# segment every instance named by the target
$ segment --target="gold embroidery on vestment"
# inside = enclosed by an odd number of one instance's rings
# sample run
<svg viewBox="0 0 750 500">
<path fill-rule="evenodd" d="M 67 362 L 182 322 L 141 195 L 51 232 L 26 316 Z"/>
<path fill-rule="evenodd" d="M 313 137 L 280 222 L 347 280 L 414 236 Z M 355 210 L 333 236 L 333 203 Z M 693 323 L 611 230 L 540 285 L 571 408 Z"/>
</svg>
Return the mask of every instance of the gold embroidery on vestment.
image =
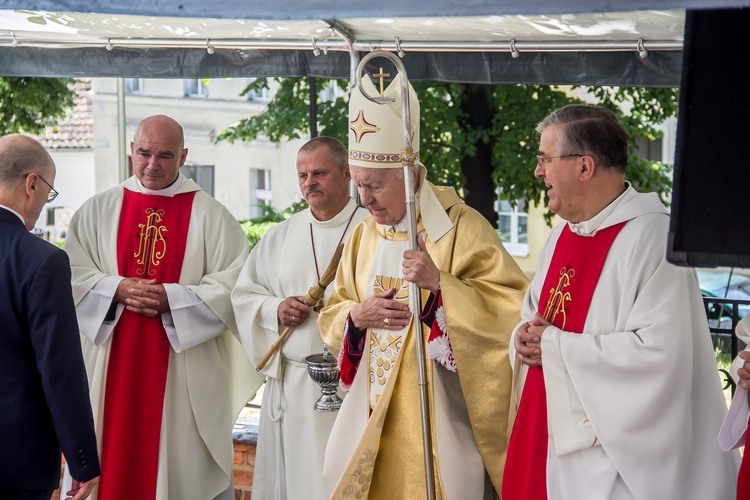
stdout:
<svg viewBox="0 0 750 500">
<path fill-rule="evenodd" d="M 410 283 L 404 279 L 400 278 L 377 275 L 375 278 L 374 289 L 374 293 L 377 294 L 382 293 L 391 289 L 395 289 L 397 291 L 392 299 L 404 304 L 408 304 L 409 296 L 409 287 Z"/>
<path fill-rule="evenodd" d="M 370 378 L 371 384 L 376 384 L 384 386 L 403 344 L 403 337 L 389 332 L 380 333 L 373 331 L 370 338 L 370 363 L 371 369 Z"/>
<path fill-rule="evenodd" d="M 374 124 L 368 122 L 364 115 L 364 111 L 360 110 L 355 120 L 351 120 L 349 127 L 355 135 L 355 139 L 356 143 L 361 142 L 363 136 L 369 133 L 375 133 L 381 130 L 380 128 Z"/>
<path fill-rule="evenodd" d="M 560 328 L 564 330 L 567 318 L 567 302 L 572 302 L 572 298 L 569 292 L 564 291 L 570 284 L 571 278 L 575 277 L 575 270 L 564 267 L 560 271 L 557 287 L 550 289 L 550 295 L 545 307 L 544 318 L 551 323 L 554 323 L 558 314 L 562 314 L 562 321 Z"/>
<path fill-rule="evenodd" d="M 145 210 L 146 216 L 146 223 L 142 223 L 138 224 L 139 232 L 138 237 L 139 239 L 137 252 L 133 255 L 138 265 L 136 273 L 141 276 L 153 276 L 157 271 L 152 268 L 159 265 L 167 250 L 167 242 L 163 235 L 168 229 L 162 223 L 162 218 L 165 213 L 164 209 L 155 209 L 149 208 Z"/>
<path fill-rule="evenodd" d="M 375 450 L 368 448 L 357 462 L 357 466 L 348 478 L 348 483 L 343 489 L 342 494 L 344 498 L 354 498 L 358 499 L 367 497 L 371 483 L 373 474 L 375 461 L 377 454 Z"/>
<path fill-rule="evenodd" d="M 371 409 L 375 408 L 395 365 L 403 343 L 403 333 L 380 330 L 378 331 L 372 329 L 369 339 L 369 374 L 369 382 L 368 399 Z M 396 290 L 393 299 L 400 303 L 409 304 L 409 282 L 402 278 L 377 275 L 373 286 L 375 295 L 392 289 Z"/>
</svg>

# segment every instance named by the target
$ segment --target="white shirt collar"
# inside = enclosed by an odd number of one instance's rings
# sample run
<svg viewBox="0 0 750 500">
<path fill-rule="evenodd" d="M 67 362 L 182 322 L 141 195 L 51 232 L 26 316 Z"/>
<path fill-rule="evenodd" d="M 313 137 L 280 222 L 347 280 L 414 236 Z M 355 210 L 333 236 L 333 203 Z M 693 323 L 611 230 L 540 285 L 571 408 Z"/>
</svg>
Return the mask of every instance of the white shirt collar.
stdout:
<svg viewBox="0 0 750 500">
<path fill-rule="evenodd" d="M 569 222 L 569 229 L 575 234 L 585 236 L 592 236 L 604 222 L 615 210 L 618 205 L 632 188 L 631 184 L 626 181 L 626 189 L 615 199 L 596 215 L 591 219 L 577 223 Z"/>
<path fill-rule="evenodd" d="M 187 180 L 188 179 L 179 172 L 177 180 L 171 185 L 165 188 L 158 190 L 154 190 L 147 188 L 136 178 L 136 182 L 137 186 L 141 193 L 145 194 L 163 196 L 167 196 L 171 197 L 180 189 Z"/>
</svg>

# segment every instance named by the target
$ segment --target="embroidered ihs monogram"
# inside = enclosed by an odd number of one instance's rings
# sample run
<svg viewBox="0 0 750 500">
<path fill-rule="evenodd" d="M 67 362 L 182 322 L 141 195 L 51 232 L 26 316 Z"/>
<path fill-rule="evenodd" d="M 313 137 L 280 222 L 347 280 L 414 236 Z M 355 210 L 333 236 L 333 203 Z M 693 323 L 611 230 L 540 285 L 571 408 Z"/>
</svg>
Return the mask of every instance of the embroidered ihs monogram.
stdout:
<svg viewBox="0 0 750 500">
<path fill-rule="evenodd" d="M 162 223 L 162 219 L 165 214 L 164 209 L 154 208 L 148 208 L 146 211 L 146 222 L 138 224 L 139 230 L 138 239 L 139 239 L 137 251 L 133 255 L 138 265 L 136 271 L 139 276 L 153 276 L 157 271 L 153 268 L 159 265 L 166 253 L 167 247 L 167 243 L 163 233 L 167 232 L 167 228 Z"/>
<path fill-rule="evenodd" d="M 545 307 L 544 318 L 551 323 L 560 326 L 558 327 L 564 330 L 567 318 L 568 303 L 573 301 L 570 293 L 564 290 L 571 284 L 571 280 L 575 275 L 575 270 L 564 267 L 560 269 L 560 274 L 556 288 L 550 289 L 550 295 Z M 563 316 L 561 323 L 556 323 L 556 319 L 559 313 Z"/>
</svg>

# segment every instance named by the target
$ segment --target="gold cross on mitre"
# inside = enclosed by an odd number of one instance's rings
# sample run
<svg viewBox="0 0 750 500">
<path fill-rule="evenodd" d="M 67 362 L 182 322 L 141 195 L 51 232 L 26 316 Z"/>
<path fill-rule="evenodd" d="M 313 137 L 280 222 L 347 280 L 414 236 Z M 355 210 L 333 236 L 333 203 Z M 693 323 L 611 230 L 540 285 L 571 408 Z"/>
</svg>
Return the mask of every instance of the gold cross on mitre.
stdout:
<svg viewBox="0 0 750 500">
<path fill-rule="evenodd" d="M 379 78 L 380 82 L 380 96 L 382 97 L 384 93 L 384 83 L 383 81 L 385 77 L 389 77 L 391 75 L 383 72 L 383 68 L 381 66 L 380 71 L 378 74 L 374 74 L 373 77 L 378 78 Z"/>
</svg>

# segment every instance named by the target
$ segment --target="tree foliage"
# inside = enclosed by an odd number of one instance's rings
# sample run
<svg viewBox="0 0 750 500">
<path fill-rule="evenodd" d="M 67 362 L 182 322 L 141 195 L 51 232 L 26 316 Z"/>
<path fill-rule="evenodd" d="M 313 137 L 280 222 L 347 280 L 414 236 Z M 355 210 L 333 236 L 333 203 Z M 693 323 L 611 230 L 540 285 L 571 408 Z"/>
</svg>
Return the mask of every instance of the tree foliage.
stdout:
<svg viewBox="0 0 750 500">
<path fill-rule="evenodd" d="M 294 214 L 308 207 L 306 200 L 300 200 L 278 213 L 273 207 L 266 205 L 261 205 L 263 212 L 262 216 L 239 222 L 247 237 L 250 251 L 254 247 L 265 233 L 273 226 L 289 218 Z"/>
<path fill-rule="evenodd" d="M 68 109 L 72 107 L 74 94 L 70 87 L 74 80 L 67 78 L 0 77 L 0 135 L 19 133 L 38 135 L 44 132 L 46 126 L 55 124 L 59 118 L 63 117 Z"/>
<path fill-rule="evenodd" d="M 503 198 L 515 204 L 516 200 L 525 199 L 535 204 L 543 202 L 544 184 L 533 176 L 539 137 L 534 128 L 550 112 L 567 104 L 583 102 L 580 96 L 587 96 L 585 101 L 611 108 L 622 120 L 629 132 L 633 146 L 627 177 L 640 192 L 657 191 L 665 205 L 671 192 L 671 165 L 643 160 L 636 156 L 635 141 L 639 139 L 655 140 L 663 135 L 657 127 L 668 118 L 677 114 L 678 90 L 669 88 L 560 87 L 536 85 L 474 85 L 438 82 L 412 82 L 420 102 L 420 159 L 428 167 L 428 179 L 435 183 L 455 186 L 468 202 L 493 222 L 492 218 L 495 187 L 499 187 Z M 278 91 L 263 113 L 245 119 L 221 133 L 218 140 L 233 141 L 251 141 L 261 135 L 275 143 L 285 138 L 296 139 L 309 131 L 309 105 L 308 84 L 305 78 L 278 78 Z M 335 99 L 318 102 L 318 125 L 321 135 L 333 136 L 347 144 L 348 104 L 344 96 Z M 347 94 L 347 80 L 320 80 L 317 87 L 323 89 L 328 85 L 336 85 Z M 268 79 L 259 78 L 249 85 L 245 92 L 269 86 Z M 476 115 L 487 110 L 490 114 L 487 120 L 477 124 Z M 466 192 L 470 190 L 485 190 L 484 195 L 472 200 L 472 192 Z"/>
</svg>

